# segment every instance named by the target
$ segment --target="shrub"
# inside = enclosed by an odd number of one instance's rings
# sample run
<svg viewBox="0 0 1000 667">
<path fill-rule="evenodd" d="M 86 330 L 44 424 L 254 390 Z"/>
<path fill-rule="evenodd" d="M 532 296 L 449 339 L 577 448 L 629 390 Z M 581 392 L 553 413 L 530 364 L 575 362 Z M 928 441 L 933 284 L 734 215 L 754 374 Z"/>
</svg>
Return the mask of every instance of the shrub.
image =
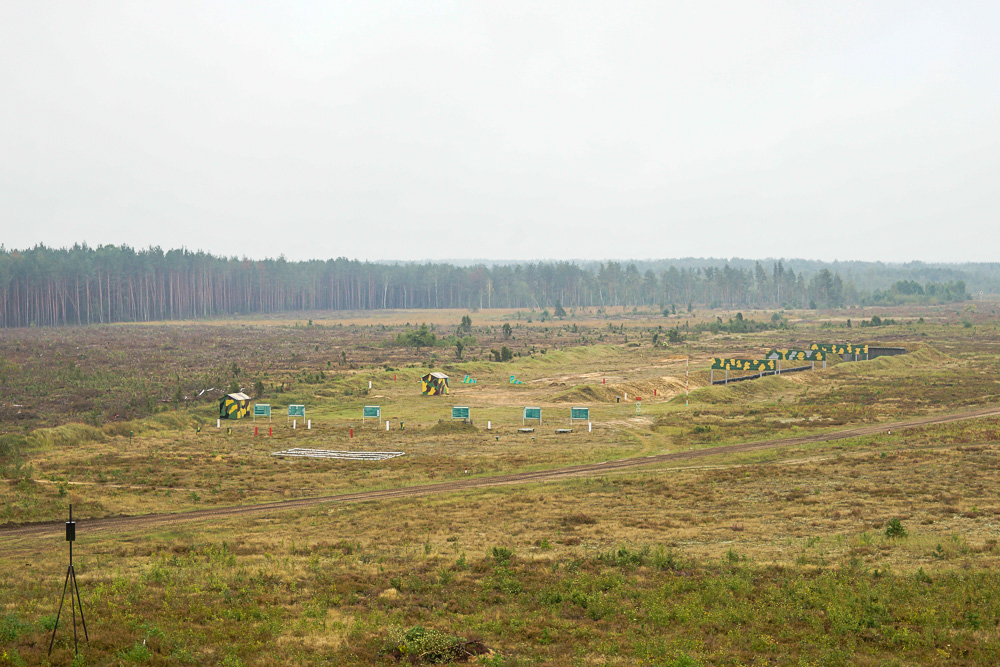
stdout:
<svg viewBox="0 0 1000 667">
<path fill-rule="evenodd" d="M 18 637 L 31 631 L 32 627 L 30 623 L 21 621 L 17 616 L 11 613 L 5 613 L 0 619 L 0 644 L 12 644 Z"/>
<path fill-rule="evenodd" d="M 422 324 L 419 328 L 405 331 L 398 335 L 396 341 L 396 345 L 420 348 L 423 347 L 432 347 L 436 345 L 437 341 L 437 336 L 431 332 L 427 324 Z"/>
<path fill-rule="evenodd" d="M 894 517 L 895 518 L 890 519 L 887 525 L 885 533 L 887 537 L 894 538 L 900 537 L 898 538 L 906 537 L 908 533 L 899 519 Z"/>
<path fill-rule="evenodd" d="M 648 561 L 649 551 L 648 546 L 643 548 L 639 551 L 630 551 L 626 546 L 622 546 L 616 551 L 612 551 L 604 553 L 598 553 L 597 559 L 601 562 L 626 568 L 644 565 Z"/>
<path fill-rule="evenodd" d="M 153 655 L 144 643 L 136 642 L 132 647 L 119 651 L 117 655 L 120 661 L 127 663 L 140 663 L 149 661 Z"/>
<path fill-rule="evenodd" d="M 653 565 L 660 570 L 674 570 L 679 569 L 680 565 L 678 559 L 673 550 L 666 550 L 661 544 L 657 549 L 653 555 Z"/>
<path fill-rule="evenodd" d="M 471 657 L 485 654 L 490 652 L 481 641 L 465 639 L 444 633 L 433 628 L 429 629 L 418 625 L 408 629 L 397 626 L 390 626 L 381 647 L 380 654 L 389 656 L 398 661 L 405 659 L 411 662 L 439 664 L 467 661 Z"/>
<path fill-rule="evenodd" d="M 511 349 L 506 346 L 502 346 L 501 350 L 491 349 L 491 360 L 498 362 L 507 362 L 513 360 L 513 353 Z"/>
<path fill-rule="evenodd" d="M 513 550 L 506 547 L 498 546 L 494 546 L 491 551 L 491 555 L 497 566 L 505 566 L 509 565 L 514 555 Z"/>
</svg>

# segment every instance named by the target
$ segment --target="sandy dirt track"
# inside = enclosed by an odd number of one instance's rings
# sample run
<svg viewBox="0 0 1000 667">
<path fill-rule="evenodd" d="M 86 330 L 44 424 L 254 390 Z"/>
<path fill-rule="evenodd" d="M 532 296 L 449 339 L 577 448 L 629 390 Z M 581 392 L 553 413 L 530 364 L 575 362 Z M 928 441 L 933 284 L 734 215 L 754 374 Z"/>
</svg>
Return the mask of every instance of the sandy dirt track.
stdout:
<svg viewBox="0 0 1000 667">
<path fill-rule="evenodd" d="M 505 485 L 543 482 L 571 477 L 600 475 L 619 470 L 662 463 L 692 460 L 723 454 L 743 453 L 759 450 L 788 448 L 805 444 L 872 435 L 889 431 L 1000 415 L 1000 405 L 952 413 L 935 415 L 898 422 L 868 425 L 826 433 L 795 438 L 777 439 L 617 460 L 505 475 L 462 479 L 438 483 L 328 496 L 309 497 L 284 501 L 215 508 L 197 511 L 88 519 L 80 523 L 88 533 L 98 531 L 112 533 L 136 532 L 184 523 L 223 519 L 239 516 L 272 514 L 288 510 L 307 508 L 330 503 L 352 503 L 438 494 Z M 0 541 L 16 538 L 47 538 L 63 534 L 64 521 L 0 526 Z"/>
</svg>

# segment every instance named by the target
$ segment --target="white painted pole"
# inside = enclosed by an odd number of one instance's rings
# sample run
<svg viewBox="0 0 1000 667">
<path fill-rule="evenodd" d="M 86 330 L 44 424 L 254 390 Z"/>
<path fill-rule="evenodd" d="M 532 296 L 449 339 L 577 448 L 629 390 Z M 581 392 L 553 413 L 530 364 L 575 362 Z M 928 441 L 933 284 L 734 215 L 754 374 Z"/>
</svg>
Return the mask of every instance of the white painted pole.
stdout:
<svg viewBox="0 0 1000 667">
<path fill-rule="evenodd" d="M 297 429 L 296 428 L 296 422 L 298 421 L 293 419 L 293 430 Z"/>
<path fill-rule="evenodd" d="M 372 389 L 372 382 L 373 381 L 369 380 L 368 385 L 369 390 Z"/>
<path fill-rule="evenodd" d="M 217 419 L 217 428 L 221 428 L 221 419 Z"/>
<path fill-rule="evenodd" d="M 390 429 L 390 421 L 388 420 L 387 419 L 385 423 L 386 425 L 386 431 L 388 432 Z"/>
<path fill-rule="evenodd" d="M 488 421 L 487 428 L 487 430 L 491 430 L 491 421 Z"/>
<path fill-rule="evenodd" d="M 588 421 L 588 432 L 592 432 L 592 422 Z"/>
<path fill-rule="evenodd" d="M 627 392 L 624 392 L 624 400 L 628 400 Z"/>
<path fill-rule="evenodd" d="M 307 430 L 311 430 L 311 420 L 307 420 Z"/>
</svg>

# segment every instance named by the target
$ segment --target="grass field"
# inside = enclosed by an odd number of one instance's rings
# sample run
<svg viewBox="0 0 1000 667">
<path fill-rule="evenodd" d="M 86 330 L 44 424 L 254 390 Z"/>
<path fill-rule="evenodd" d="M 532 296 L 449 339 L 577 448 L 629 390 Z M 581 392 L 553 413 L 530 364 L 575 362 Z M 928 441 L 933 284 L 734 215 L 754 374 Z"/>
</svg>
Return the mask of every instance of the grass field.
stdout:
<svg viewBox="0 0 1000 667">
<path fill-rule="evenodd" d="M 44 664 L 67 559 L 59 525 L 46 538 L 17 536 L 15 525 L 64 521 L 70 502 L 79 523 L 74 557 L 91 639 L 80 664 L 330 664 L 469 661 L 490 664 L 996 664 L 999 660 L 1000 417 L 993 417 L 578 477 L 412 498 L 353 503 L 88 534 L 86 520 L 121 515 L 157 514 L 424 484 L 805 435 L 998 404 L 1000 325 L 993 302 L 895 311 L 742 313 L 746 320 L 783 322 L 783 327 L 754 333 L 713 333 L 707 326 L 732 322 L 735 313 L 705 311 L 669 317 L 643 312 L 577 312 L 554 322 L 529 312 L 403 312 L 169 324 L 4 331 L 0 340 L 0 474 L 0 628 L 0 664 Z M 722 386 L 708 386 L 710 360 L 828 341 L 902 345 L 910 354 Z M 229 388 L 261 389 L 278 416 L 288 403 L 305 403 L 313 429 L 291 428 L 284 417 L 235 423 L 232 435 L 215 428 L 218 395 Z M 383 462 L 284 459 L 270 454 L 290 447 L 406 452 Z M 460 359 L 454 344 L 417 348 L 393 344 L 399 335 L 426 321 L 439 339 L 458 334 L 467 341 Z M 451 396 L 421 397 L 418 378 L 430 369 L 451 375 Z M 72 662 L 72 630 L 61 621 L 51 664 Z M 523 406 L 541 406 L 544 420 L 532 433 L 519 433 Z M 590 407 L 593 432 L 578 422 L 564 435 L 571 405 Z M 363 405 L 380 405 L 391 426 L 360 422 Z M 450 420 L 452 405 L 470 405 L 473 425 Z M 898 324 L 860 328 L 875 313 Z M 489 360 L 503 346 L 513 353 L 509 363 Z M 472 317 L 472 331 L 456 332 L 463 314 Z"/>
</svg>

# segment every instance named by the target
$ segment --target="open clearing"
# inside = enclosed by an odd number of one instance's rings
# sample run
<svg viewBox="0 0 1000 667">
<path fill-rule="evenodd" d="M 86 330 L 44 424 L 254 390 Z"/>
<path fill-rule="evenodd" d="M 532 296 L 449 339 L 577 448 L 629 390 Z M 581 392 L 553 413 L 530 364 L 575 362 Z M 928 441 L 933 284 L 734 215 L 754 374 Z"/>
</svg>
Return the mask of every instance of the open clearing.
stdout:
<svg viewBox="0 0 1000 667">
<path fill-rule="evenodd" d="M 737 334 L 698 332 L 698 325 L 736 313 L 704 312 L 680 317 L 630 311 L 541 322 L 526 313 L 415 312 L 309 318 L 3 331 L 0 412 L 5 424 L 0 548 L 0 664 L 44 664 L 67 552 L 60 533 L 69 502 L 79 523 L 75 559 L 90 635 L 86 664 L 183 664 L 394 663 L 393 641 L 416 641 L 418 626 L 479 642 L 492 651 L 474 659 L 495 664 L 911 664 L 915 662 L 993 664 L 1000 661 L 1000 552 L 997 531 L 1000 514 L 1000 337 L 994 303 L 978 302 L 976 311 L 942 307 L 876 312 L 901 324 L 858 329 L 865 312 L 782 313 L 786 328 Z M 828 340 L 906 346 L 911 354 L 719 387 L 707 386 L 712 356 L 752 358 L 771 348 L 797 348 Z M 274 406 L 305 404 L 313 429 L 291 428 L 284 417 L 235 423 L 232 435 L 214 427 L 219 389 L 235 384 Z M 437 336 L 453 335 L 463 314 L 474 321 L 461 359 L 454 348 L 390 345 L 409 323 L 432 322 Z M 292 448 L 406 452 L 385 462 L 282 459 L 271 453 Z M 451 396 L 421 397 L 418 378 L 431 369 L 451 375 Z M 51 662 L 65 665 L 72 657 L 72 631 L 61 624 Z M 533 434 L 518 433 L 523 406 L 541 406 L 544 418 Z M 569 407 L 589 406 L 593 432 L 576 422 L 568 435 Z M 360 421 L 363 405 L 380 405 L 390 425 Z M 449 419 L 452 405 L 470 405 L 472 425 Z M 489 360 L 503 346 L 514 353 L 509 363 Z M 771 322 L 771 313 L 749 313 L 745 318 Z M 684 340 L 664 345 L 671 328 Z"/>
<path fill-rule="evenodd" d="M 603 475 L 636 467 L 678 462 L 707 457 L 739 454 L 761 450 L 779 450 L 795 446 L 876 435 L 918 427 L 956 422 L 1000 415 L 1000 406 L 892 423 L 861 427 L 810 436 L 746 443 L 617 460 L 500 476 L 479 477 L 439 483 L 331 496 L 323 496 L 259 504 L 252 504 L 168 514 L 146 514 L 130 517 L 95 519 L 87 522 L 88 531 L 118 532 L 139 531 L 197 521 L 209 521 L 250 514 L 273 514 L 284 510 L 308 508 L 327 503 L 354 503 L 395 498 L 407 498 L 504 485 L 533 483 L 564 479 L 568 477 Z M 6 538 L 25 537 L 58 537 L 63 529 L 62 521 L 14 526 L 0 527 L 0 534 Z M 168 486 L 154 490 L 169 490 Z"/>
</svg>

